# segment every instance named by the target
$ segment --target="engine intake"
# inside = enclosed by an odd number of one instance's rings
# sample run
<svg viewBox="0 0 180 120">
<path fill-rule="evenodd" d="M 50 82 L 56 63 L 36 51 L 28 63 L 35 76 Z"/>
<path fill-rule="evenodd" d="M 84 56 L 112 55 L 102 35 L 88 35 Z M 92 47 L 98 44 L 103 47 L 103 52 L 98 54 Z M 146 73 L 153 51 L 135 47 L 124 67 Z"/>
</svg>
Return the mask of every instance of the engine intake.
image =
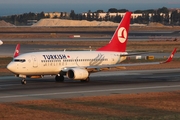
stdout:
<svg viewBox="0 0 180 120">
<path fill-rule="evenodd" d="M 71 79 L 78 80 L 84 80 L 88 78 L 89 74 L 87 70 L 82 68 L 71 68 L 73 69 L 69 69 L 67 73 L 67 77 Z"/>
</svg>

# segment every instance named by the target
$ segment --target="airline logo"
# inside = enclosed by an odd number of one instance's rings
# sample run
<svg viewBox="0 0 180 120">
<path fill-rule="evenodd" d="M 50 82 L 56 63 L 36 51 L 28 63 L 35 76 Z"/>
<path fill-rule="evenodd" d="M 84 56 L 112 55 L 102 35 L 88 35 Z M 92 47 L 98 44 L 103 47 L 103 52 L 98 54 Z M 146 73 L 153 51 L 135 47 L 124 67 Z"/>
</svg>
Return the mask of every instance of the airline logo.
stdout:
<svg viewBox="0 0 180 120">
<path fill-rule="evenodd" d="M 117 33 L 118 37 L 117 35 L 119 41 L 122 43 L 124 43 L 126 41 L 127 37 L 127 30 L 123 27 L 121 27 L 118 31 L 118 35 Z"/>
<path fill-rule="evenodd" d="M 65 59 L 70 58 L 69 54 L 66 58 L 66 55 L 60 55 L 62 54 L 58 55 L 41 55 L 43 56 L 45 60 L 52 60 Z"/>
<path fill-rule="evenodd" d="M 16 50 L 17 55 L 19 52 L 19 50 Z"/>
</svg>

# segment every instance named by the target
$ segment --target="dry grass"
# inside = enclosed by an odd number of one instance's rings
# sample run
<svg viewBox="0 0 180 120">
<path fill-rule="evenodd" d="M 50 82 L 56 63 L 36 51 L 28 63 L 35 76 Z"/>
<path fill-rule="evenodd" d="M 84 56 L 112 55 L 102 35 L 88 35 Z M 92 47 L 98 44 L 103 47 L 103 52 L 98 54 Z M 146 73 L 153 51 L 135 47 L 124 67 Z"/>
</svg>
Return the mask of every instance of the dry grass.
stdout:
<svg viewBox="0 0 180 120">
<path fill-rule="evenodd" d="M 175 92 L 152 93 L 135 94 L 117 95 L 103 96 L 85 97 L 65 99 L 43 100 L 26 101 L 11 103 L 0 103 L 0 119 L 3 120 L 7 119 L 16 120 L 20 119 L 27 120 L 31 119 L 38 120 L 44 120 L 48 119 L 55 120 L 59 119 L 68 120 L 74 119 L 75 120 L 107 120 L 111 119 L 114 120 L 125 120 L 123 119 L 130 120 L 176 120 L 180 119 L 180 103 L 179 105 L 180 97 L 180 91 L 173 91 Z"/>
<path fill-rule="evenodd" d="M 102 34 L 102 33 L 107 32 L 111 32 L 113 33 L 116 29 L 116 27 L 22 27 L 18 26 L 20 27 L 0 27 L 0 32 L 4 34 L 1 34 L 1 39 L 4 38 L 24 38 L 22 39 L 29 38 L 68 38 L 68 37 L 73 35 L 77 33 L 75 32 L 79 32 L 81 33 L 81 37 L 98 37 L 107 36 L 106 34 Z M 131 26 L 130 28 L 130 32 L 137 31 L 174 31 L 179 31 L 180 27 L 178 26 L 172 27 L 172 26 L 154 27 L 148 27 L 150 26 L 144 27 L 134 27 Z M 95 31 L 100 34 L 88 34 Z M 110 35 L 109 37 L 111 37 Z M 14 34 L 11 34 L 12 33 Z"/>
<path fill-rule="evenodd" d="M 104 31 L 115 31 L 116 27 L 117 26 L 108 27 L 110 26 L 105 27 L 101 27 L 97 26 L 93 27 L 94 26 L 86 27 L 58 27 L 60 26 L 54 27 L 26 27 L 22 26 L 24 27 L 18 26 L 20 27 L 0 27 L 0 32 L 30 32 L 28 31 L 35 32 L 50 32 L 48 33 L 54 32 L 67 31 L 65 32 L 72 31 L 70 32 L 76 31 L 80 31 L 89 32 L 94 31 L 92 32 L 97 31 L 99 32 Z M 180 27 L 178 26 L 131 26 L 130 29 L 130 31 L 175 31 L 180 29 Z"/>
</svg>

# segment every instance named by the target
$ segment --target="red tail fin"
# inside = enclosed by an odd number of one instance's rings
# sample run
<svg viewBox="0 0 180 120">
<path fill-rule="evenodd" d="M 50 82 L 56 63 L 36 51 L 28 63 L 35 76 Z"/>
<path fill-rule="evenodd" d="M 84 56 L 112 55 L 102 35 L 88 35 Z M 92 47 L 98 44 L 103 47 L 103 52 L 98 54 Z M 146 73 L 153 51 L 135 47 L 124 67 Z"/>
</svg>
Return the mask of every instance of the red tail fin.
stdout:
<svg viewBox="0 0 180 120">
<path fill-rule="evenodd" d="M 125 16 L 124 16 L 116 30 L 112 38 L 111 37 L 111 41 L 106 45 L 96 50 L 99 51 L 110 51 L 121 52 L 125 52 L 126 50 L 126 45 L 128 37 L 129 28 L 131 16 L 131 12 L 126 12 Z"/>
<path fill-rule="evenodd" d="M 18 56 L 19 55 L 20 45 L 21 44 L 17 44 L 16 47 L 15 51 L 14 52 L 14 58 Z"/>
</svg>

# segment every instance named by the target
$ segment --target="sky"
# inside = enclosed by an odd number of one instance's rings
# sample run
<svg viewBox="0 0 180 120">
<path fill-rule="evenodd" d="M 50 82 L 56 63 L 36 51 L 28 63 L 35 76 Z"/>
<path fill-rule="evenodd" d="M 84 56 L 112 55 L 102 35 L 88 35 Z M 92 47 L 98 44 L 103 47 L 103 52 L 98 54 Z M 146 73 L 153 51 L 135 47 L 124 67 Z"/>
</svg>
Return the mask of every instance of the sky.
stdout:
<svg viewBox="0 0 180 120">
<path fill-rule="evenodd" d="M 108 11 L 109 8 L 123 9 L 127 9 L 131 11 L 140 10 L 155 9 L 164 7 L 171 8 L 180 8 L 180 0 L 0 0 L 0 16 L 3 16 L 15 14 L 20 14 L 32 12 L 38 13 L 39 12 L 69 12 L 72 10 L 74 10 L 76 14 L 77 13 L 87 12 L 89 10 L 93 11 L 100 10 Z"/>
</svg>

